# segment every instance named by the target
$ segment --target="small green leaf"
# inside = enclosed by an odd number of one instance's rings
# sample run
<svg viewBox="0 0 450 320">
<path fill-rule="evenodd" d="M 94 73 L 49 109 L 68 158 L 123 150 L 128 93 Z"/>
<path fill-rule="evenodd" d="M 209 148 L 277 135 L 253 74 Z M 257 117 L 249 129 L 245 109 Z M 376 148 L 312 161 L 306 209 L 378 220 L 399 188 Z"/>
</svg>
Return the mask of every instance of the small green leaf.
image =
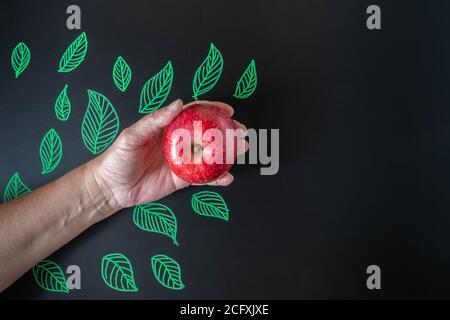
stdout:
<svg viewBox="0 0 450 320">
<path fill-rule="evenodd" d="M 139 290 L 136 286 L 134 276 L 134 272 L 131 263 L 127 257 L 122 254 L 118 253 L 110 253 L 112 254 L 105 255 L 102 260 L 101 270 L 101 274 L 104 281 L 109 287 L 115 290 L 123 292 L 136 292 Z"/>
<path fill-rule="evenodd" d="M 24 195 L 32 191 L 31 190 L 31 189 L 24 184 L 21 179 L 18 172 L 15 172 L 10 179 L 5 189 L 3 200 L 5 202 L 6 202 Z"/>
<path fill-rule="evenodd" d="M 197 100 L 199 95 L 206 93 L 214 87 L 218 81 L 221 75 L 224 63 L 223 58 L 219 50 L 211 42 L 209 53 L 205 59 L 196 71 L 193 81 L 193 98 Z"/>
<path fill-rule="evenodd" d="M 245 99 L 249 97 L 255 90 L 257 85 L 257 74 L 256 69 L 255 62 L 252 58 L 251 62 L 242 75 L 238 82 L 233 96 L 239 99 Z"/>
<path fill-rule="evenodd" d="M 58 72 L 63 73 L 69 72 L 73 70 L 78 67 L 85 58 L 87 52 L 88 46 L 88 42 L 87 37 L 85 32 L 84 32 L 76 38 L 68 47 L 64 53 L 60 60 Z"/>
<path fill-rule="evenodd" d="M 182 290 L 185 286 L 182 281 L 181 276 L 181 270 L 178 262 L 165 255 L 159 254 L 151 257 L 151 262 L 153 273 L 158 282 L 165 287 L 170 289 L 177 290 Z"/>
<path fill-rule="evenodd" d="M 64 122 L 67 121 L 70 116 L 71 112 L 71 102 L 69 98 L 68 99 L 67 91 L 68 85 L 66 84 L 65 86 L 58 96 L 55 103 L 54 108 L 57 119 Z"/>
<path fill-rule="evenodd" d="M 36 264 L 32 269 L 33 274 L 35 280 L 40 287 L 45 290 L 51 292 L 59 292 L 68 293 L 69 291 L 66 283 L 66 279 L 64 274 L 60 266 L 54 262 L 49 260 L 44 260 Z"/>
<path fill-rule="evenodd" d="M 120 124 L 118 115 L 114 107 L 108 99 L 103 95 L 92 90 L 88 90 L 89 102 L 87 109 L 82 122 L 82 137 L 84 144 L 94 155 L 103 152 L 114 140 L 117 136 Z"/>
<path fill-rule="evenodd" d="M 61 160 L 63 151 L 62 144 L 60 137 L 56 131 L 52 127 L 45 135 L 41 142 L 39 152 L 42 165 L 42 174 L 47 174 L 53 171 L 57 167 Z"/>
<path fill-rule="evenodd" d="M 113 70 L 113 80 L 115 84 L 120 91 L 125 92 L 130 82 L 132 77 L 132 73 L 130 68 L 129 66 L 124 59 L 120 56 L 119 56 L 114 65 Z"/>
<path fill-rule="evenodd" d="M 12 53 L 11 58 L 11 65 L 15 72 L 15 77 L 18 78 L 25 69 L 26 69 L 30 62 L 31 56 L 30 51 L 26 44 L 22 42 L 18 43 L 20 44 L 17 44 Z"/>
<path fill-rule="evenodd" d="M 224 200 L 221 195 L 215 192 L 207 191 L 202 191 L 194 194 L 191 200 L 192 209 L 198 214 L 210 217 L 214 217 L 228 221 L 229 217 L 229 210 Z"/>
<path fill-rule="evenodd" d="M 133 215 L 133 221 L 136 226 L 143 230 L 162 234 L 172 238 L 175 245 L 179 245 L 176 239 L 177 229 L 177 222 L 176 218 L 174 214 L 170 208 L 162 204 L 158 203 L 146 203 L 148 204 L 139 205 L 134 208 Z"/>
<path fill-rule="evenodd" d="M 141 91 L 139 113 L 150 113 L 160 108 L 167 98 L 171 88 L 173 80 L 173 70 L 171 62 L 169 60 L 164 68 L 146 82 Z"/>
</svg>

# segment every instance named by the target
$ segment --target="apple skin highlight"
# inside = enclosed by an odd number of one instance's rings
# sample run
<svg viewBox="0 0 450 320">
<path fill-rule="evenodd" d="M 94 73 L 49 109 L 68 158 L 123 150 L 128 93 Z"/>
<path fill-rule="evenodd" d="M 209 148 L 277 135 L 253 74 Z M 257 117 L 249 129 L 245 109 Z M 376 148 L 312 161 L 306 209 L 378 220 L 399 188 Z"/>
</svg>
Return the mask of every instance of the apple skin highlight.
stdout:
<svg viewBox="0 0 450 320">
<path fill-rule="evenodd" d="M 163 136 L 163 148 L 164 156 L 169 166 L 173 173 L 183 180 L 192 183 L 206 183 L 216 179 L 231 168 L 233 164 L 226 161 L 227 148 L 226 137 L 226 130 L 229 129 L 235 130 L 235 124 L 229 115 L 219 107 L 209 104 L 200 103 L 191 105 L 182 111 L 165 129 Z M 180 147 L 183 142 L 181 136 L 176 134 L 178 129 L 184 129 L 190 136 L 192 156 L 202 160 L 194 162 L 192 158 L 187 161 L 180 161 L 183 151 L 180 151 Z M 209 129 L 216 130 L 221 133 L 223 140 L 216 139 L 204 134 Z M 203 157 L 207 158 L 211 156 L 223 160 L 212 163 L 209 161 L 204 161 Z M 198 124 L 201 123 L 201 135 L 197 137 L 194 133 L 197 125 L 196 131 L 198 136 Z M 234 160 L 236 157 L 236 149 L 237 141 L 235 137 L 233 149 Z"/>
</svg>

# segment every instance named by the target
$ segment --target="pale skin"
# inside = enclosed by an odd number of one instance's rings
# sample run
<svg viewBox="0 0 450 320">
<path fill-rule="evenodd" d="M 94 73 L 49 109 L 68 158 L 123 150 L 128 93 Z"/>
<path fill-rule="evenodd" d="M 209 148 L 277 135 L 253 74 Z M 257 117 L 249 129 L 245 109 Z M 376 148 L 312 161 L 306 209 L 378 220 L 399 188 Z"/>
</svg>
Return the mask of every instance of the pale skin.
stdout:
<svg viewBox="0 0 450 320">
<path fill-rule="evenodd" d="M 108 217 L 121 209 L 157 200 L 190 185 L 173 174 L 166 163 L 163 156 L 161 139 L 164 129 L 183 109 L 182 100 L 176 100 L 168 106 L 144 117 L 133 125 L 123 130 L 117 139 L 104 153 L 47 185 L 43 186 L 24 196 L 0 205 L 0 292 L 9 286 L 37 263 L 51 254 L 94 224 Z M 227 186 L 233 181 L 233 176 L 227 172 L 208 185 Z M 219 102 L 207 102 L 217 105 L 232 116 L 233 110 L 230 106 Z M 244 141 L 242 145 L 238 146 L 238 152 L 245 152 L 247 148 Z M 236 128 L 246 128 L 235 120 Z"/>
</svg>

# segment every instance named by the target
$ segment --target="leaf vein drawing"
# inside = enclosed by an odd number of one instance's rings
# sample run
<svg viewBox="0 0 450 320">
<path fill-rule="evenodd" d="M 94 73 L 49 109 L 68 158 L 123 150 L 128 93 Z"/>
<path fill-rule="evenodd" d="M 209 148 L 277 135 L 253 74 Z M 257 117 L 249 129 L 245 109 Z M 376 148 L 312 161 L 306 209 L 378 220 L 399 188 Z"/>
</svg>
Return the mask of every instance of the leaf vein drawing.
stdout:
<svg viewBox="0 0 450 320">
<path fill-rule="evenodd" d="M 113 68 L 113 80 L 115 84 L 120 91 L 125 92 L 127 88 L 130 83 L 132 77 L 132 73 L 131 69 L 124 59 L 120 56 L 119 56 L 116 61 Z"/>
<path fill-rule="evenodd" d="M 15 72 L 15 76 L 17 79 L 28 66 L 30 62 L 31 58 L 31 54 L 29 49 L 27 45 L 25 43 L 21 42 L 17 44 L 13 51 L 11 55 L 11 65 Z"/>
<path fill-rule="evenodd" d="M 139 290 L 136 286 L 134 276 L 134 272 L 131 263 L 127 257 L 120 253 L 113 253 L 106 255 L 102 258 L 101 273 L 103 279 L 106 284 L 112 289 L 123 292 L 136 292 Z"/>
<path fill-rule="evenodd" d="M 249 65 L 244 72 L 238 82 L 235 91 L 233 95 L 236 98 L 241 99 L 245 99 L 251 96 L 256 89 L 257 85 L 257 75 L 255 61 L 252 59 Z"/>
<path fill-rule="evenodd" d="M 24 195 L 30 193 L 31 189 L 23 183 L 18 172 L 15 172 L 12 176 L 8 182 L 4 192 L 3 201 L 6 202 Z"/>
<path fill-rule="evenodd" d="M 215 86 L 219 79 L 221 75 L 224 63 L 223 58 L 219 50 L 211 42 L 209 52 L 207 56 L 198 68 L 194 76 L 193 83 L 193 98 L 197 100 L 199 96 L 209 91 Z"/>
<path fill-rule="evenodd" d="M 181 276 L 181 270 L 180 266 L 177 261 L 163 254 L 154 255 L 151 259 L 151 264 L 153 273 L 158 282 L 165 287 L 174 290 L 182 290 L 185 286 L 182 281 Z"/>
<path fill-rule="evenodd" d="M 42 174 L 47 174 L 53 171 L 57 167 L 61 160 L 62 156 L 63 149 L 61 139 L 57 132 L 52 127 L 45 135 L 41 142 L 39 152 L 42 165 Z"/>
<path fill-rule="evenodd" d="M 191 199 L 191 205 L 194 212 L 201 215 L 218 218 L 223 220 L 228 221 L 229 217 L 229 210 L 225 201 L 220 194 L 216 192 L 208 191 L 202 191 L 194 194 Z"/>
<path fill-rule="evenodd" d="M 153 232 L 165 235 L 171 238 L 175 245 L 179 245 L 176 239 L 177 231 L 177 221 L 175 216 L 172 210 L 168 207 L 162 204 L 158 203 L 146 203 L 148 204 L 139 205 L 134 208 L 133 215 L 133 221 L 136 226 L 141 229 L 145 231 Z"/>
<path fill-rule="evenodd" d="M 66 84 L 63 89 L 58 96 L 55 103 L 54 108 L 57 119 L 64 122 L 67 121 L 70 116 L 71 112 L 71 102 L 67 94 L 68 85 Z"/>
<path fill-rule="evenodd" d="M 32 269 L 33 275 L 35 280 L 40 287 L 45 290 L 51 292 L 59 292 L 68 293 L 69 291 L 66 283 L 66 279 L 64 274 L 60 266 L 54 262 L 49 260 L 44 260 L 36 264 Z"/>
<path fill-rule="evenodd" d="M 94 155 L 103 152 L 114 140 L 118 133 L 120 123 L 118 115 L 114 107 L 106 97 L 99 93 L 92 90 L 88 90 L 89 102 L 82 124 L 82 137 L 84 144 L 88 150 L 90 150 Z"/>
<path fill-rule="evenodd" d="M 76 38 L 68 47 L 63 54 L 60 60 L 58 72 L 63 73 L 72 71 L 78 67 L 85 58 L 88 48 L 88 42 L 87 37 L 85 32 L 84 32 Z"/>
<path fill-rule="evenodd" d="M 169 60 L 163 69 L 162 69 L 145 83 L 141 91 L 139 113 L 150 113 L 160 108 L 167 98 L 170 92 L 172 86 L 174 74 L 172 64 Z"/>
</svg>

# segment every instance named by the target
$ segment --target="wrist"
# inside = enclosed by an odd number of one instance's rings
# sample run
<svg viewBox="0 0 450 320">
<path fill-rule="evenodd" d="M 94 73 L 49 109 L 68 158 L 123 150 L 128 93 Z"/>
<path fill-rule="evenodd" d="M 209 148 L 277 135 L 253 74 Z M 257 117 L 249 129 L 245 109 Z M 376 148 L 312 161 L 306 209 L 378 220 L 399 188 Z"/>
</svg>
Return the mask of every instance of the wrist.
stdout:
<svg viewBox="0 0 450 320">
<path fill-rule="evenodd" d="M 98 158 L 87 163 L 81 167 L 84 184 L 85 189 L 88 201 L 95 207 L 97 214 L 98 221 L 118 211 L 122 208 L 115 198 L 114 194 L 101 177 L 98 172 Z"/>
</svg>

